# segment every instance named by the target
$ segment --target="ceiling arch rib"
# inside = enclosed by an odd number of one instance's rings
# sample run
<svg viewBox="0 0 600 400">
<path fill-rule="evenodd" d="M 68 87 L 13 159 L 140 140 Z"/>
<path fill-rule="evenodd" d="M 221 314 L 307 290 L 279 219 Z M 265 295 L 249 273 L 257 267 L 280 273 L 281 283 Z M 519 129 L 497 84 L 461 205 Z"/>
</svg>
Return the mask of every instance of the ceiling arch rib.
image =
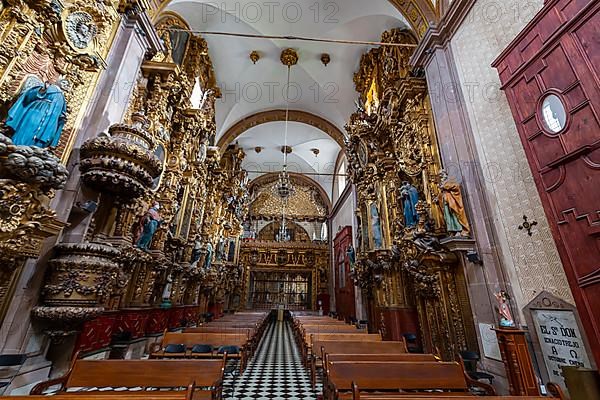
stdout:
<svg viewBox="0 0 600 400">
<path fill-rule="evenodd" d="M 256 113 L 240 120 L 225 132 L 220 138 L 217 144 L 222 150 L 229 144 L 235 141 L 238 137 L 251 128 L 271 122 L 285 121 L 286 110 L 281 109 L 265 111 Z M 344 140 L 345 134 L 335 125 L 324 118 L 308 112 L 300 110 L 290 110 L 289 113 L 288 121 L 293 122 L 298 122 L 304 124 L 309 125 L 322 131 L 332 138 L 343 150 L 344 146 Z"/>
</svg>

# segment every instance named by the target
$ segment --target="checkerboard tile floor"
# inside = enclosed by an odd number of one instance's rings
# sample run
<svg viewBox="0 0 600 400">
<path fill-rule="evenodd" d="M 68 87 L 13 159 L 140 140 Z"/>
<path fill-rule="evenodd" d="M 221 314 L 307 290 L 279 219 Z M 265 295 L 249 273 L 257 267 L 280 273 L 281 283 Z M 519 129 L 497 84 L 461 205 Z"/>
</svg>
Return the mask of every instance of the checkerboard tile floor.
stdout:
<svg viewBox="0 0 600 400">
<path fill-rule="evenodd" d="M 279 399 L 302 400 L 316 400 L 322 389 L 320 383 L 314 391 L 311 386 L 309 373 L 302 365 L 300 354 L 294 339 L 291 327 L 288 322 L 273 322 L 268 328 L 260 343 L 254 358 L 249 364 L 243 374 L 235 380 L 234 393 L 229 390 L 224 394 L 224 398 L 240 400 L 252 400 L 256 399 L 263 400 Z"/>
</svg>

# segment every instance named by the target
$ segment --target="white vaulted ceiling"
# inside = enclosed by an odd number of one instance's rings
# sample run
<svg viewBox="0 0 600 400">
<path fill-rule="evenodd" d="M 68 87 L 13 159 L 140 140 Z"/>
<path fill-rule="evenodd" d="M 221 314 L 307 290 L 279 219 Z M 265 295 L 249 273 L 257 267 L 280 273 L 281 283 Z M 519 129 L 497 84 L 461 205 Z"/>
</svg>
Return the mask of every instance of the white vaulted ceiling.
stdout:
<svg viewBox="0 0 600 400">
<path fill-rule="evenodd" d="M 320 184 L 331 199 L 332 177 L 314 175 L 318 173 L 333 174 L 335 166 L 335 161 L 341 148 L 338 144 L 322 131 L 306 124 L 291 122 L 288 127 L 288 146 L 292 147 L 292 153 L 288 155 L 288 172 L 305 174 Z M 278 172 L 282 170 L 283 154 L 281 150 L 283 133 L 285 128 L 285 122 L 272 122 L 251 128 L 238 137 L 237 141 L 247 154 L 243 164 L 244 169 L 250 171 L 249 177 L 253 179 L 266 173 Z M 318 148 L 320 153 L 316 156 L 311 149 Z M 258 146 L 262 147 L 258 154 L 254 149 Z"/>
<path fill-rule="evenodd" d="M 260 112 L 286 108 L 285 89 L 287 70 L 280 60 L 281 50 L 290 47 L 298 51 L 299 63 L 291 69 L 290 108 L 307 112 L 319 116 L 335 125 L 342 132 L 347 121 L 356 108 L 354 103 L 358 95 L 354 89 L 353 76 L 359 66 L 361 55 L 369 50 L 369 46 L 296 41 L 203 35 L 208 44 L 218 83 L 223 95 L 216 105 L 217 140 L 239 121 Z M 221 0 L 217 2 L 198 0 L 173 0 L 166 10 L 176 12 L 186 20 L 193 30 L 268 35 L 288 35 L 346 40 L 379 41 L 383 30 L 408 26 L 404 18 L 388 0 L 321 0 L 280 2 L 247 2 L 236 0 Z M 323 166 L 334 163 L 341 148 L 328 136 L 314 127 L 294 122 L 290 127 L 288 142 L 291 147 L 302 146 L 290 156 L 290 161 L 295 160 L 309 172 L 332 173 L 333 167 L 327 172 Z M 246 164 L 257 162 L 264 165 L 280 162 L 282 154 L 279 149 L 283 144 L 283 123 L 266 123 L 248 130 L 237 139 L 244 149 L 254 149 L 257 145 L 266 148 L 260 154 L 248 150 Z M 310 148 L 319 148 L 318 170 L 307 167 L 315 157 Z M 331 179 L 316 179 L 331 197 Z M 256 49 L 261 57 L 256 66 L 252 64 L 248 54 Z M 331 63 L 326 68 L 320 61 L 321 53 L 330 53 Z"/>
</svg>

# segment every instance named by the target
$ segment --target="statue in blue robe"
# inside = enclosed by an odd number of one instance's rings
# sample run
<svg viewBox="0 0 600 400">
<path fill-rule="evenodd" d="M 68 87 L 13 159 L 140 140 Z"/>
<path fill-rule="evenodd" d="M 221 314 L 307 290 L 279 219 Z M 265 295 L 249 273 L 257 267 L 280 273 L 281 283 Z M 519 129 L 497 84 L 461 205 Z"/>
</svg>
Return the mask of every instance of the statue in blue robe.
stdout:
<svg viewBox="0 0 600 400">
<path fill-rule="evenodd" d="M 10 109 L 5 125 L 12 129 L 13 133 L 12 140 L 14 144 L 41 147 L 55 147 L 58 143 L 67 117 L 67 105 L 63 90 L 67 88 L 68 81 L 60 81 L 58 85 L 52 84 L 38 85 L 24 91 Z"/>
<path fill-rule="evenodd" d="M 403 206 L 403 211 L 405 223 L 405 226 L 410 228 L 416 226 L 418 219 L 418 215 L 416 209 L 416 205 L 419 200 L 419 195 L 417 189 L 412 185 L 408 182 L 405 181 L 400 188 L 400 190 Z"/>
<path fill-rule="evenodd" d="M 346 252 L 350 264 L 350 268 L 351 272 L 354 268 L 354 267 L 356 260 L 356 253 L 354 248 L 351 243 L 349 245 Z"/>
<path fill-rule="evenodd" d="M 148 250 L 151 243 L 152 239 L 158 228 L 162 222 L 159 212 L 160 207 L 159 203 L 155 203 L 147 212 L 142 218 L 140 222 L 135 242 L 137 247 L 143 250 Z"/>
</svg>

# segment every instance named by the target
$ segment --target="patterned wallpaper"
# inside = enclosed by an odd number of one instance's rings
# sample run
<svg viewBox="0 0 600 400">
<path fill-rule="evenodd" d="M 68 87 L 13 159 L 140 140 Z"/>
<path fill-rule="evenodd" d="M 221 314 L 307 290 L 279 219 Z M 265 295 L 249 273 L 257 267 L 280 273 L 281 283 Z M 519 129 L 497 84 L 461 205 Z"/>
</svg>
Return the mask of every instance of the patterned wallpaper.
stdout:
<svg viewBox="0 0 600 400">
<path fill-rule="evenodd" d="M 519 310 L 544 289 L 570 302 L 574 301 L 530 171 L 506 97 L 500 89 L 500 83 L 497 71 L 489 65 L 523 28 L 543 5 L 543 0 L 532 0 L 525 2 L 518 0 L 479 0 L 469 14 L 451 41 L 451 47 L 459 75 L 459 84 L 465 98 L 467 110 L 474 133 L 478 153 L 484 170 L 486 187 L 493 211 L 493 221 L 500 244 L 500 253 L 515 288 L 521 288 L 521 293 L 515 293 Z M 524 231 L 518 229 L 525 215 L 538 222 L 531 237 Z"/>
</svg>

